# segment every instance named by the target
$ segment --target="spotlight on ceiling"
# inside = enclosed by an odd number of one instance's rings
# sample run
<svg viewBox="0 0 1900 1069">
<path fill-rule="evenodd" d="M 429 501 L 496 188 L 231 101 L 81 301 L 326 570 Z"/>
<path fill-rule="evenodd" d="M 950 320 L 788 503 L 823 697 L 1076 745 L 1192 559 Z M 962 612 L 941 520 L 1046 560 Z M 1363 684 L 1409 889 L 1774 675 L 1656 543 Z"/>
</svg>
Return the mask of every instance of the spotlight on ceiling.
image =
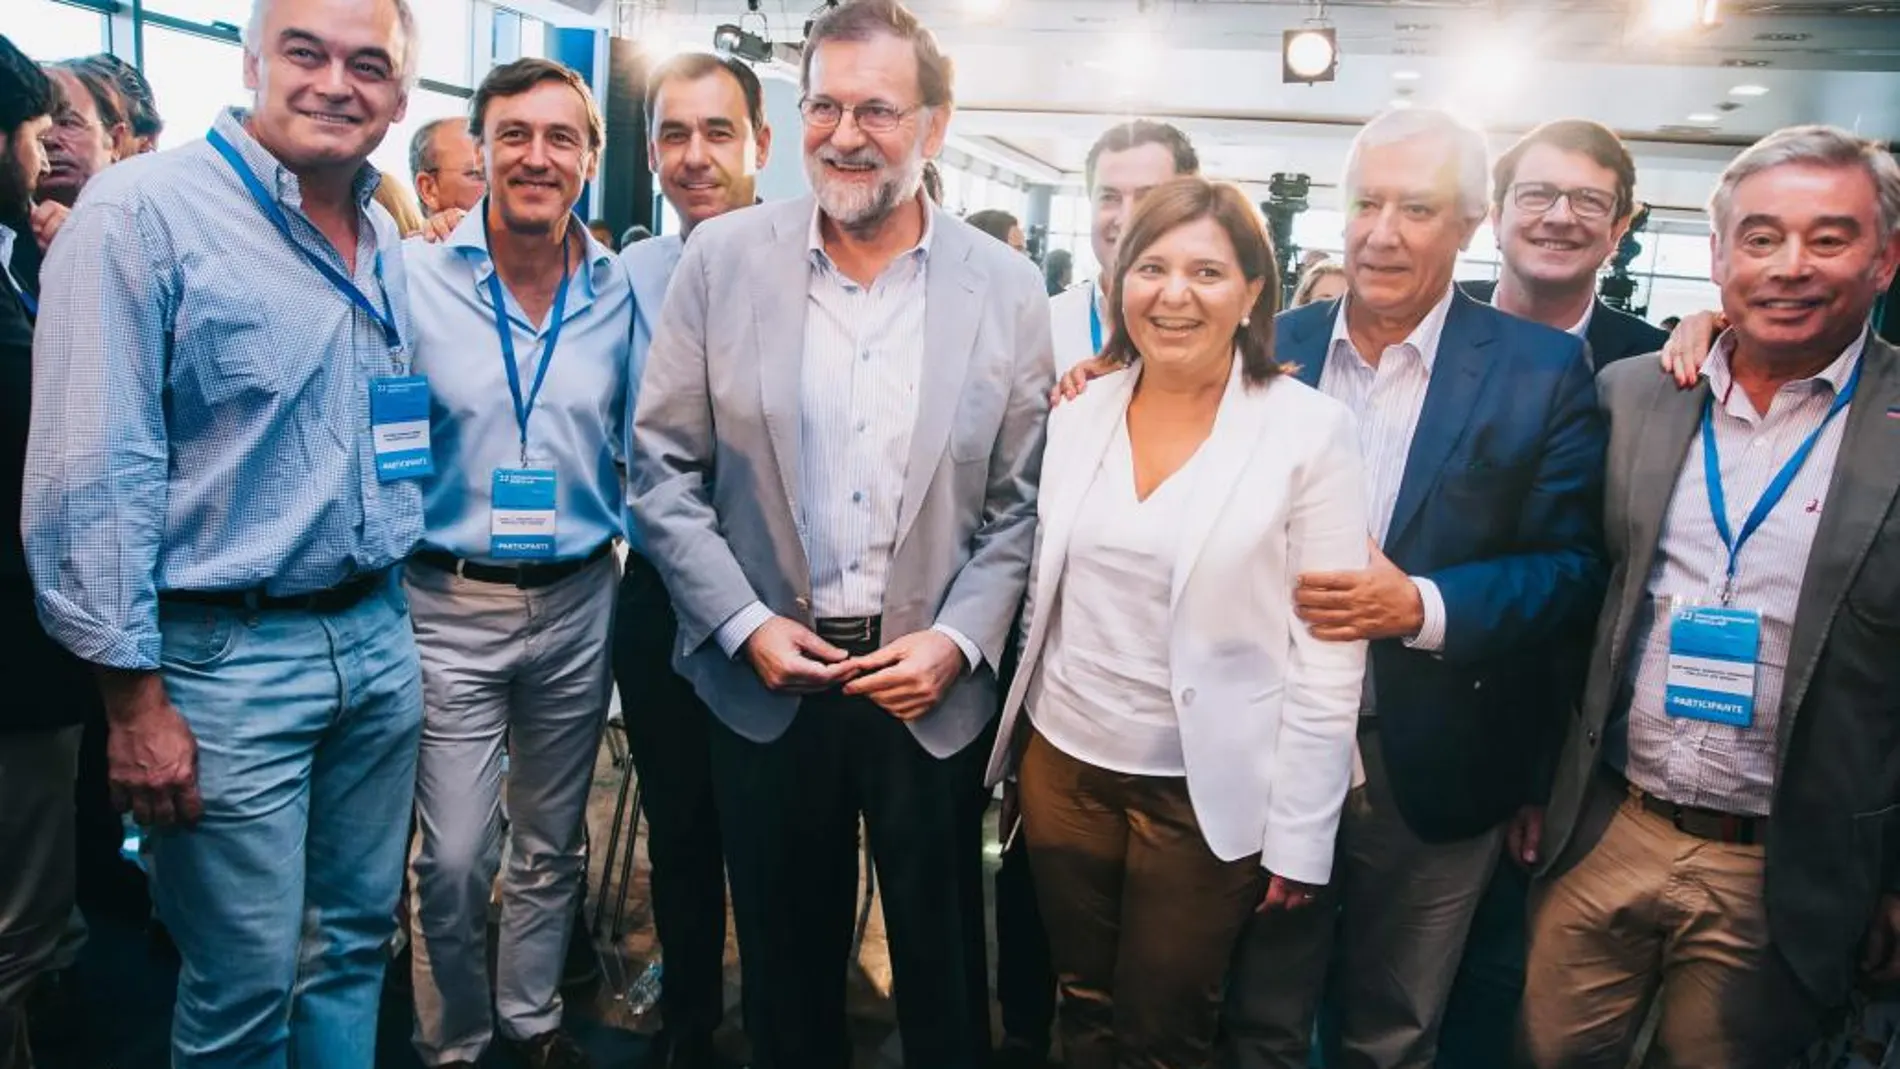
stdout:
<svg viewBox="0 0 1900 1069">
<path fill-rule="evenodd" d="M 1720 22 L 1719 0 L 1647 0 L 1649 22 L 1654 30 L 1669 33 L 1713 26 Z"/>
<path fill-rule="evenodd" d="M 1283 37 L 1283 83 L 1296 84 L 1310 84 L 1335 81 L 1339 60 L 1336 30 L 1329 26 L 1309 26 L 1285 31 Z"/>
<path fill-rule="evenodd" d="M 722 24 L 714 30 L 713 41 L 714 50 L 721 55 L 734 56 L 756 63 L 770 62 L 773 54 L 772 42 L 735 24 Z"/>
</svg>

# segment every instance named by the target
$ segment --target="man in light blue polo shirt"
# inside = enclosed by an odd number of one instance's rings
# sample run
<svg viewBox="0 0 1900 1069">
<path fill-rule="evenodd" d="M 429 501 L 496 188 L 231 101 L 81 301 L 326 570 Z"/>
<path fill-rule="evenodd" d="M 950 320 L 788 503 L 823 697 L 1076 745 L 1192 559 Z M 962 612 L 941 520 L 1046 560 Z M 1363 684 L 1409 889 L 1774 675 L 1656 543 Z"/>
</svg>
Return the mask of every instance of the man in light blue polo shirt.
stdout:
<svg viewBox="0 0 1900 1069">
<path fill-rule="evenodd" d="M 442 244 L 408 243 L 409 292 L 417 329 L 417 368 L 432 378 L 436 475 L 423 484 L 426 531 L 406 575 L 421 656 L 425 711 L 415 793 L 419 840 L 412 853 L 415 1045 L 425 1066 L 468 1065 L 480 1059 L 497 1028 L 533 1068 L 587 1065 L 585 1056 L 563 1029 L 559 986 L 575 898 L 585 874 L 581 822 L 611 688 L 609 645 L 618 568 L 611 548 L 622 527 L 621 446 L 627 412 L 631 294 L 624 272 L 572 212 L 598 164 L 604 125 L 583 79 L 565 66 L 531 57 L 492 70 L 473 98 L 471 127 L 487 167 L 489 194 Z M 490 892 L 501 854 L 501 777 L 504 746 L 508 753 L 509 866 L 501 881 L 500 939 L 491 1014 L 485 933 Z"/>
<path fill-rule="evenodd" d="M 655 925 L 667 958 L 661 1000 L 665 1026 L 648 1064 L 658 1069 L 694 1069 L 713 1066 L 712 1034 L 724 1015 L 723 961 L 726 943 L 726 880 L 708 753 L 709 712 L 670 662 L 678 622 L 660 574 L 640 551 L 639 535 L 628 515 L 630 551 L 620 596 L 614 655 L 631 755 L 639 775 L 647 821 Z M 757 171 L 765 165 L 771 144 L 758 77 L 744 62 L 703 53 L 683 53 L 652 71 L 646 94 L 649 157 L 663 194 L 681 221 L 683 233 L 663 235 L 632 244 L 620 255 L 636 297 L 632 358 L 634 388 L 685 242 L 699 223 L 755 203 Z"/>
</svg>

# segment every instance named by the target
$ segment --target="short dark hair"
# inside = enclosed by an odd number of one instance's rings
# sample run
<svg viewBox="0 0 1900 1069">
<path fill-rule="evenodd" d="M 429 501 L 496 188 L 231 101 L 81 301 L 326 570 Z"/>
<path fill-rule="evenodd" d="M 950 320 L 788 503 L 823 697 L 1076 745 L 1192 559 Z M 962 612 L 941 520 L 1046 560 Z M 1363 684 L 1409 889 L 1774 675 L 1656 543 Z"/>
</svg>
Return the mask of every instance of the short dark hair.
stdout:
<svg viewBox="0 0 1900 1069">
<path fill-rule="evenodd" d="M 671 57 L 663 62 L 650 73 L 645 88 L 644 115 L 650 138 L 654 130 L 655 104 L 664 83 L 671 81 L 695 81 L 723 71 L 737 81 L 744 99 L 748 118 L 755 135 L 767 125 L 761 83 L 756 73 L 743 60 L 701 52 L 684 52 Z"/>
<path fill-rule="evenodd" d="M 1089 150 L 1085 164 L 1085 189 L 1092 191 L 1099 158 L 1105 153 L 1124 151 L 1146 144 L 1159 144 L 1172 154 L 1176 176 L 1199 175 L 1201 160 L 1186 134 L 1172 124 L 1138 119 L 1112 127 L 1101 135 Z"/>
<path fill-rule="evenodd" d="M 973 213 L 966 217 L 965 222 L 1000 241 L 1007 242 L 1010 232 L 1020 226 L 1019 221 L 1009 212 L 998 209 L 988 209 Z"/>
<path fill-rule="evenodd" d="M 898 0 L 847 0 L 838 6 L 829 9 L 812 23 L 803 51 L 800 82 L 801 93 L 809 91 L 812 60 L 820 44 L 826 41 L 866 41 L 879 34 L 895 36 L 912 44 L 917 58 L 920 104 L 934 108 L 953 104 L 954 62 L 941 49 L 934 35 Z"/>
<path fill-rule="evenodd" d="M 164 123 L 156 105 L 154 94 L 149 82 L 140 70 L 112 53 L 97 53 L 77 62 L 94 67 L 112 79 L 125 108 L 125 117 L 135 137 L 146 138 L 158 136 L 164 130 Z"/>
<path fill-rule="evenodd" d="M 605 138 L 604 121 L 589 87 L 580 74 L 561 63 L 535 57 L 525 57 L 494 68 L 483 80 L 472 99 L 468 131 L 475 140 L 482 140 L 486 108 L 493 99 L 520 95 L 543 83 L 565 84 L 576 91 L 582 99 L 587 113 L 591 148 L 597 150 L 603 145 Z"/>
<path fill-rule="evenodd" d="M 1241 272 L 1248 282 L 1262 282 L 1262 289 L 1248 315 L 1248 323 L 1237 330 L 1233 341 L 1240 354 L 1243 380 L 1250 385 L 1262 384 L 1288 370 L 1273 358 L 1274 316 L 1278 309 L 1280 288 L 1277 260 L 1269 237 L 1257 212 L 1237 186 L 1184 175 L 1156 187 L 1140 199 L 1119 243 L 1111 292 L 1121 294 L 1125 279 L 1141 255 L 1169 231 L 1201 219 L 1212 219 L 1225 231 L 1235 250 Z M 1120 299 L 1110 301 L 1112 331 L 1101 355 L 1112 363 L 1127 365 L 1140 356 L 1129 335 Z"/>
<path fill-rule="evenodd" d="M 45 64 L 48 68 L 66 73 L 79 82 L 93 102 L 101 124 L 108 128 L 123 123 L 129 126 L 117 81 L 110 73 L 84 59 L 70 58 Z"/>
<path fill-rule="evenodd" d="M 53 113 L 60 99 L 55 85 L 42 69 L 23 53 L 5 35 L 0 35 L 0 131 L 10 139 L 24 123 Z"/>
<path fill-rule="evenodd" d="M 1493 204 L 1501 209 L 1516 178 L 1517 169 L 1524 155 L 1535 145 L 1547 145 L 1560 150 L 1583 155 L 1614 173 L 1616 204 L 1614 217 L 1619 220 L 1632 216 L 1634 209 L 1635 164 L 1627 148 L 1617 135 L 1607 127 L 1593 121 L 1578 119 L 1563 119 L 1545 123 L 1527 133 L 1497 160 L 1493 169 Z"/>
<path fill-rule="evenodd" d="M 452 117 L 433 120 L 419 127 L 412 135 L 409 146 L 408 159 L 412 179 L 420 174 L 434 172 L 437 168 L 435 137 L 438 130 L 445 126 L 462 124 L 462 120 Z"/>
</svg>

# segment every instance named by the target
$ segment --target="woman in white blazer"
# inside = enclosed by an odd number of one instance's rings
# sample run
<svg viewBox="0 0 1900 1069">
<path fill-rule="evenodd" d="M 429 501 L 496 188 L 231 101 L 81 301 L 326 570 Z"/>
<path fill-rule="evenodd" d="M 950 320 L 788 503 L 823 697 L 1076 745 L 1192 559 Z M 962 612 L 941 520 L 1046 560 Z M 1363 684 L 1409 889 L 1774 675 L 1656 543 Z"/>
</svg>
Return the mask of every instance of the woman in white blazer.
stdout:
<svg viewBox="0 0 1900 1069">
<path fill-rule="evenodd" d="M 1299 573 L 1364 568 L 1366 524 L 1357 436 L 1347 409 L 1289 377 L 1270 358 L 1278 282 L 1270 244 L 1253 209 L 1234 186 L 1181 177 L 1146 194 L 1120 242 L 1108 357 L 1126 365 L 1051 413 L 1040 490 L 1040 519 L 1021 658 L 988 772 L 992 783 L 1016 773 L 1026 842 L 1062 994 L 1061 1043 L 1071 1069 L 1111 1069 L 1125 1065 L 1199 1067 L 1210 1059 L 1224 973 L 1244 923 L 1254 909 L 1302 908 L 1330 878 L 1336 827 L 1350 780 L 1365 644 L 1317 642 L 1293 615 L 1292 593 Z"/>
</svg>

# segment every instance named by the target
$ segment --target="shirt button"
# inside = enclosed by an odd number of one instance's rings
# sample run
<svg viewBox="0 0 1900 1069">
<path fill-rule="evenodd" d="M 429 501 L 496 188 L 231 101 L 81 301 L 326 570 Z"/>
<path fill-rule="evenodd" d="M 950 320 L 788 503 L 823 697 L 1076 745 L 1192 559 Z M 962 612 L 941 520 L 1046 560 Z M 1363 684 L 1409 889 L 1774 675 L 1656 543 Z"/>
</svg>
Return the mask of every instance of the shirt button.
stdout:
<svg viewBox="0 0 1900 1069">
<path fill-rule="evenodd" d="M 867 430 L 867 422 L 861 419 L 857 424 L 856 428 L 858 432 L 862 433 Z"/>
<path fill-rule="evenodd" d="M 871 358 L 871 354 L 869 351 L 865 351 L 860 354 L 860 358 L 862 362 L 869 362 Z"/>
<path fill-rule="evenodd" d="M 1190 706 L 1194 703 L 1196 696 L 1196 692 L 1194 688 L 1188 687 L 1181 692 L 1181 701 L 1184 706 Z"/>
<path fill-rule="evenodd" d="M 848 571 L 852 573 L 857 573 L 860 569 L 860 565 L 858 561 L 853 561 L 848 566 Z"/>
<path fill-rule="evenodd" d="M 851 499 L 853 503 L 858 503 L 862 502 L 864 496 L 862 491 L 857 491 L 852 494 Z"/>
</svg>

